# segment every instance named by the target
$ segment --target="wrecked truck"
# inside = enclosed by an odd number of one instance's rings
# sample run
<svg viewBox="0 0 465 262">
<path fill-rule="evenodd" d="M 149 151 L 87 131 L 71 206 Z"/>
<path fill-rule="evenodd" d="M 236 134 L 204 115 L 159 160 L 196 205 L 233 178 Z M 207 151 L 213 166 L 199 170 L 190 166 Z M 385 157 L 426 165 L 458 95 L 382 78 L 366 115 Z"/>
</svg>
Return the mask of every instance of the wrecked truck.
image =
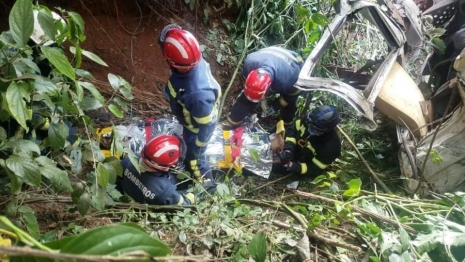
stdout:
<svg viewBox="0 0 465 262">
<path fill-rule="evenodd" d="M 377 3 L 362 0 L 354 1 L 341 0 L 336 5 L 337 14 L 325 31 L 306 60 L 295 87 L 305 91 L 319 90 L 332 93 L 342 98 L 356 110 L 362 128 L 372 131 L 378 127 L 374 119 L 375 109 L 385 114 L 396 123 L 398 140 L 400 147 L 399 156 L 401 172 L 405 179 L 405 187 L 407 191 L 424 195 L 434 192 L 441 193 L 465 189 L 465 143 L 462 142 L 465 135 L 465 113 L 463 102 L 465 98 L 464 85 L 464 74 L 456 73 L 465 70 L 465 58 L 458 55 L 463 48 L 464 38 L 460 36 L 460 29 L 463 25 L 465 5 L 463 0 L 444 1 L 432 6 L 422 13 L 429 15 L 422 17 L 420 11 L 412 0 L 399 0 L 395 2 L 385 2 L 381 0 Z M 387 44 L 387 54 L 380 59 L 368 62 L 358 70 L 345 70 L 343 78 L 316 77 L 315 72 L 324 53 L 333 43 L 344 25 L 350 21 L 361 17 L 377 28 Z M 435 26 L 446 26 L 446 33 L 443 37 L 446 47 L 442 56 L 435 55 L 437 50 L 428 56 L 423 66 L 423 75 L 414 80 L 406 71 L 406 57 L 412 58 L 418 56 L 419 47 L 425 40 L 420 19 L 426 18 Z M 432 94 L 427 100 L 419 87 L 420 81 L 426 79 Z"/>
</svg>

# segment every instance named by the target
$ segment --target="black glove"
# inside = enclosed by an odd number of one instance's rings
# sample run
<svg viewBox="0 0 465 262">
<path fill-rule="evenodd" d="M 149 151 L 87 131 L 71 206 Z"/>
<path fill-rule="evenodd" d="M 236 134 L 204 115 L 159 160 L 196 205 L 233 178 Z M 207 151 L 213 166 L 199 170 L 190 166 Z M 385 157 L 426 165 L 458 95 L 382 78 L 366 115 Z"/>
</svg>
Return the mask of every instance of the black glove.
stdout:
<svg viewBox="0 0 465 262">
<path fill-rule="evenodd" d="M 164 41 L 165 41 L 167 32 L 172 29 L 182 29 L 179 25 L 175 24 L 170 24 L 166 26 L 165 26 L 160 34 L 158 41 L 159 45 L 163 45 Z"/>
<path fill-rule="evenodd" d="M 279 152 L 277 153 L 281 161 L 281 164 L 286 165 L 290 163 L 293 159 L 293 153 L 289 150 L 285 150 L 281 152 Z"/>
</svg>

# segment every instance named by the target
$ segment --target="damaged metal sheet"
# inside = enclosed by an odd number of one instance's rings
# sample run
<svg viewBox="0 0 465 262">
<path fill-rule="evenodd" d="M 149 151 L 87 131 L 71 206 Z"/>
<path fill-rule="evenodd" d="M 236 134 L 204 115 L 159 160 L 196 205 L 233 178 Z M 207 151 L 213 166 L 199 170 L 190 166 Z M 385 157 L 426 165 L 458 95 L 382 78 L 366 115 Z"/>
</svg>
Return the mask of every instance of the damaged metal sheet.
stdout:
<svg viewBox="0 0 465 262">
<path fill-rule="evenodd" d="M 264 131 L 257 128 L 245 128 L 242 138 L 242 144 L 240 158 L 238 162 L 243 169 L 253 174 L 260 176 L 264 178 L 268 178 L 270 174 L 273 160 L 270 146 L 269 135 Z M 138 156 L 146 143 L 146 131 L 151 130 L 151 137 L 162 134 L 174 134 L 182 136 L 183 126 L 178 122 L 174 116 L 169 115 L 165 115 L 150 123 L 148 122 L 139 122 L 135 124 L 127 126 L 120 125 L 116 127 L 119 139 L 122 143 L 123 147 L 130 148 Z M 218 163 L 225 158 L 224 148 L 223 133 L 222 127 L 218 124 L 207 147 L 205 155 L 210 164 L 213 169 L 220 169 Z M 145 127 L 150 124 L 150 128 Z"/>
<path fill-rule="evenodd" d="M 407 152 L 401 151 L 400 156 L 400 162 L 402 174 L 407 178 L 405 182 L 407 190 L 425 195 L 429 194 L 430 188 L 439 193 L 465 190 L 465 142 L 465 110 L 463 104 L 465 97 L 465 93 L 464 89 L 457 80 L 456 85 L 457 95 L 461 96 L 462 102 L 461 106 L 454 111 L 452 116 L 444 123 L 434 139 L 432 147 L 432 153 L 428 158 L 423 175 L 424 181 L 419 187 L 419 183 L 420 178 L 416 178 L 415 170 L 412 170 Z M 434 128 L 418 142 L 415 155 L 416 166 L 421 170 L 424 160 L 436 131 Z M 408 142 L 411 148 L 415 148 L 413 140 Z M 433 161 L 434 155 L 436 157 Z"/>
</svg>

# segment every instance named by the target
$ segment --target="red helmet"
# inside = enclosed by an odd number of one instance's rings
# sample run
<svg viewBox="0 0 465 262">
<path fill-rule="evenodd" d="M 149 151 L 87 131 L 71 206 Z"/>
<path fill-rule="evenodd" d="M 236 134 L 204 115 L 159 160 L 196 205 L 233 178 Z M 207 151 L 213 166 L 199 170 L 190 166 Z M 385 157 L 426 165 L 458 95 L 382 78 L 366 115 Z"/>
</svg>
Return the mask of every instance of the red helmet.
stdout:
<svg viewBox="0 0 465 262">
<path fill-rule="evenodd" d="M 263 100 L 270 85 L 272 81 L 271 76 L 265 71 L 261 69 L 257 69 L 250 72 L 246 78 L 244 94 L 249 100 L 256 103 Z"/>
<path fill-rule="evenodd" d="M 199 44 L 196 38 L 189 32 L 185 30 L 179 29 L 172 29 L 167 32 L 166 37 L 163 44 L 163 52 L 166 59 L 169 65 L 174 68 L 186 70 L 189 70 L 195 67 L 200 61 L 202 56 Z"/>
<path fill-rule="evenodd" d="M 161 170 L 165 170 L 181 161 L 183 157 L 183 143 L 178 137 L 171 135 L 160 135 L 153 138 L 146 144 L 141 153 L 141 157 L 145 164 L 152 168 L 160 169 Z"/>
</svg>

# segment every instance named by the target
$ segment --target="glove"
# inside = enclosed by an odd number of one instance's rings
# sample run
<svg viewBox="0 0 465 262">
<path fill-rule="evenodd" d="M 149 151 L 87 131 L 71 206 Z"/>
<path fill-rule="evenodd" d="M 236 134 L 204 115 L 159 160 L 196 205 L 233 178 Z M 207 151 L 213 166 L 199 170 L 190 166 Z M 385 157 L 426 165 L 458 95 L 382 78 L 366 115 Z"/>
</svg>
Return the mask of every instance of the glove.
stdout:
<svg viewBox="0 0 465 262">
<path fill-rule="evenodd" d="M 48 130 L 50 123 L 50 119 L 39 114 L 34 114 L 31 122 L 33 128 L 43 130 Z"/>
<path fill-rule="evenodd" d="M 214 182 L 209 180 L 205 182 L 202 185 L 202 186 L 205 190 L 206 191 L 210 194 L 214 194 L 216 192 L 217 188 L 217 184 Z"/>
<path fill-rule="evenodd" d="M 166 38 L 166 34 L 167 34 L 169 30 L 174 29 L 182 29 L 179 25 L 175 24 L 170 24 L 166 26 L 165 26 L 162 31 L 159 37 L 158 41 L 159 45 L 163 45 L 164 42 Z"/>
<path fill-rule="evenodd" d="M 184 195 L 185 198 L 189 200 L 191 205 L 195 204 L 196 200 L 196 198 L 194 194 L 192 193 L 188 193 Z"/>
<path fill-rule="evenodd" d="M 279 152 L 277 153 L 281 161 L 281 164 L 286 165 L 288 164 L 292 161 L 293 157 L 293 153 L 289 150 L 285 150 L 281 152 Z"/>
</svg>

